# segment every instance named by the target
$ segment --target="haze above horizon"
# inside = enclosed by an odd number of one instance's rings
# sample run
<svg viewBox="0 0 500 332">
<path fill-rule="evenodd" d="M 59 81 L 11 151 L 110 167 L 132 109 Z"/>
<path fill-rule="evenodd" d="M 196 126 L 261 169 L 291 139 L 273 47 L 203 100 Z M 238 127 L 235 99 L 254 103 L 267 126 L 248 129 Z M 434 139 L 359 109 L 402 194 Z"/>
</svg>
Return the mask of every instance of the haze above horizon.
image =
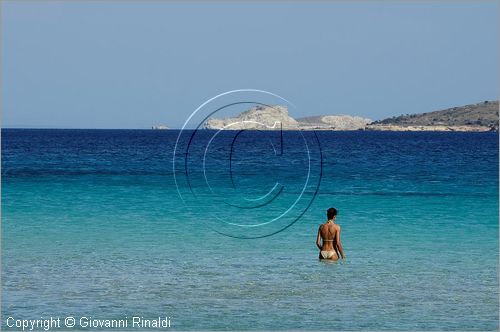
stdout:
<svg viewBox="0 0 500 332">
<path fill-rule="evenodd" d="M 273 92 L 293 102 L 298 107 L 290 115 L 296 118 L 325 114 L 348 114 L 376 120 L 402 114 L 420 113 L 498 99 L 499 46 L 498 1 L 454 2 L 289 2 L 212 2 L 120 2 L 2 1 L 2 53 L 2 127 L 65 128 L 146 128 L 162 123 L 174 128 L 181 128 L 188 115 L 207 99 L 226 91 L 242 88 L 254 88 Z"/>
</svg>

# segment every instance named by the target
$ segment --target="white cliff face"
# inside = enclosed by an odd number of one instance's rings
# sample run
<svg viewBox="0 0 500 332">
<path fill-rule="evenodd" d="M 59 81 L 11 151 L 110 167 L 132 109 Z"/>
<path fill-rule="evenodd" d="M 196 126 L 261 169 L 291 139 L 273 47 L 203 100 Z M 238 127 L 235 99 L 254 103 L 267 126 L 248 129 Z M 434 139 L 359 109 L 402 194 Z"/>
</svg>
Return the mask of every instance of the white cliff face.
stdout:
<svg viewBox="0 0 500 332">
<path fill-rule="evenodd" d="M 327 116 L 316 116 L 303 118 L 298 120 L 300 125 L 300 129 L 307 130 L 362 130 L 366 128 L 367 125 L 373 121 L 369 119 L 357 116 L 341 115 L 329 115 Z"/>
<path fill-rule="evenodd" d="M 340 115 L 333 115 L 329 116 L 323 116 L 322 121 L 328 124 L 333 127 L 337 130 L 355 130 L 364 129 L 367 125 L 373 121 L 369 119 L 356 116 Z"/>
<path fill-rule="evenodd" d="M 204 126 L 205 129 L 215 129 L 238 130 L 244 129 L 253 130 L 280 130 L 281 128 L 284 130 L 299 130 L 299 125 L 297 121 L 288 115 L 288 110 L 286 106 L 255 106 L 249 110 L 241 113 L 237 117 L 222 119 L 208 119 Z"/>
</svg>

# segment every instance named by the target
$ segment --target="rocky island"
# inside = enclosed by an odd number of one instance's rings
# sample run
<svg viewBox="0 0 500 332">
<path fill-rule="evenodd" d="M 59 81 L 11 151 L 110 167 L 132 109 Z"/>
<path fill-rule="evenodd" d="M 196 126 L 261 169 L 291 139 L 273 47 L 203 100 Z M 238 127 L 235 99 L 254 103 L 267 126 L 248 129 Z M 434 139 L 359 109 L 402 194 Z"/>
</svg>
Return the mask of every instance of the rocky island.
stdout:
<svg viewBox="0 0 500 332">
<path fill-rule="evenodd" d="M 288 115 L 288 108 L 285 106 L 265 106 L 257 105 L 246 111 L 241 113 L 237 117 L 222 119 L 208 119 L 203 127 L 206 129 L 216 129 L 239 130 L 243 129 L 260 130 L 299 130 L 299 125 L 297 121 Z"/>
<path fill-rule="evenodd" d="M 499 119 L 499 101 L 485 101 L 480 103 L 420 114 L 403 115 L 376 121 L 357 116 L 343 115 L 325 115 L 313 116 L 295 119 L 289 116 L 287 106 L 256 106 L 234 117 L 223 119 L 208 119 L 204 125 L 204 129 L 216 129 L 239 130 L 243 129 L 264 130 L 341 130 L 345 131 L 356 130 L 401 131 L 472 131 L 476 132 L 489 131 L 498 131 Z"/>
<path fill-rule="evenodd" d="M 243 129 L 264 130 L 357 130 L 364 129 L 371 120 L 360 117 L 344 115 L 315 116 L 296 119 L 289 117 L 287 106 L 255 106 L 247 111 L 240 113 L 237 117 L 222 119 L 209 119 L 205 124 L 204 129 L 220 129 L 239 130 Z"/>
<path fill-rule="evenodd" d="M 161 124 L 159 125 L 153 125 L 152 128 L 154 130 L 166 130 L 170 128 L 165 125 Z"/>
</svg>

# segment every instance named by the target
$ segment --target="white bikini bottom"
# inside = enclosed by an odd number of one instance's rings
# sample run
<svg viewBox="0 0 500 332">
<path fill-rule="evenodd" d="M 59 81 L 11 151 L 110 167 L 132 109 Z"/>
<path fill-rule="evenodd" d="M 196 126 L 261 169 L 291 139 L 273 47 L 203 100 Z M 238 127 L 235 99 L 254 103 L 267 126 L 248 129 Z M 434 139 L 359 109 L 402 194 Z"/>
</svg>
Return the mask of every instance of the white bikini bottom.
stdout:
<svg viewBox="0 0 500 332">
<path fill-rule="evenodd" d="M 325 259 L 336 259 L 337 254 L 336 251 L 321 251 L 320 253 L 324 260 Z"/>
</svg>

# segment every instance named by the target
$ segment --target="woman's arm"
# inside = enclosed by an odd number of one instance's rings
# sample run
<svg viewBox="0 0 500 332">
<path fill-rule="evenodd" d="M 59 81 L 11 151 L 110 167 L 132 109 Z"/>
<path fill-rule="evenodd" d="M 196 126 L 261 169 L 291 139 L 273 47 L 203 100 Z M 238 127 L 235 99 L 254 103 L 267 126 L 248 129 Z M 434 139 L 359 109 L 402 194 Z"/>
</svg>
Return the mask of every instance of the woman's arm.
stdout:
<svg viewBox="0 0 500 332">
<path fill-rule="evenodd" d="M 318 230 L 316 244 L 320 251 L 322 248 L 321 241 L 321 237 L 320 233 L 321 225 Z"/>
<path fill-rule="evenodd" d="M 340 226 L 338 226 L 338 227 L 335 237 L 336 235 L 336 242 L 338 251 L 339 251 L 342 258 L 343 259 L 345 259 L 345 254 L 344 256 L 343 248 L 341 244 L 340 237 Z"/>
</svg>

